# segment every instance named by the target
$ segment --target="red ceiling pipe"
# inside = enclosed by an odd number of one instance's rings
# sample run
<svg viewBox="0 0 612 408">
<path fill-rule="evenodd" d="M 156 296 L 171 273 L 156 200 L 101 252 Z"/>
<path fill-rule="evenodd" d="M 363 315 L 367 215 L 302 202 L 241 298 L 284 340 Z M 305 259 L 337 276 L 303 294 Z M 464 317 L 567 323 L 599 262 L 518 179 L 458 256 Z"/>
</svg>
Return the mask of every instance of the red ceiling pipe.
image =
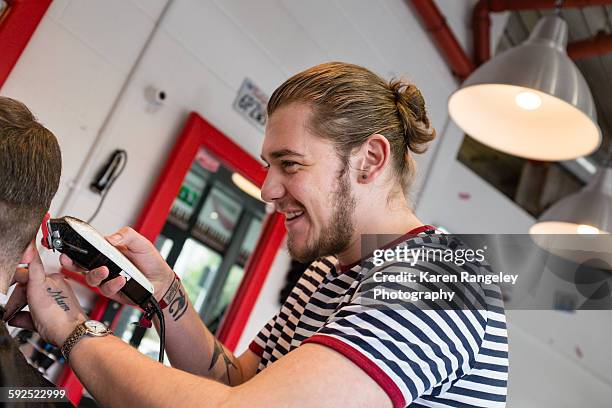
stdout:
<svg viewBox="0 0 612 408">
<path fill-rule="evenodd" d="M 445 18 L 432 0 L 412 0 L 412 6 L 420 16 L 423 23 L 449 64 L 454 74 L 461 80 L 467 78 L 475 68 L 474 65 L 459 43 L 447 24 Z"/>
<path fill-rule="evenodd" d="M 490 58 L 490 13 L 514 10 L 541 9 L 555 8 L 557 3 L 553 0 L 480 0 L 474 8 L 473 13 L 473 26 L 474 60 L 477 67 Z M 612 46 L 608 46 L 609 40 L 601 38 L 595 42 L 596 39 L 579 42 L 575 47 L 575 52 L 576 58 L 582 58 L 612 51 Z M 612 0 L 565 0 L 562 4 L 562 8 L 582 7 L 612 4 Z M 571 43 L 568 47 L 568 55 L 570 48 L 574 46 Z M 571 53 L 570 57 L 574 58 Z"/>
<path fill-rule="evenodd" d="M 432 0 L 412 0 L 412 6 L 420 16 L 424 24 L 448 62 L 454 74 L 461 80 L 467 78 L 475 68 L 490 58 L 490 13 L 511 10 L 542 9 L 555 7 L 555 0 L 480 0 L 474 8 L 473 17 L 473 32 L 475 59 L 473 64 L 449 28 L 444 17 Z M 599 35 L 595 38 L 568 44 L 568 53 L 571 58 L 576 59 L 612 52 L 612 35 Z M 582 7 L 599 5 L 612 4 L 612 0 L 565 0 L 562 7 Z"/>
<path fill-rule="evenodd" d="M 595 37 L 580 41 L 575 42 L 568 44 L 567 51 L 569 57 L 575 60 L 593 56 L 606 54 L 612 52 L 612 35 L 599 32 Z"/>
<path fill-rule="evenodd" d="M 530 10 L 555 8 L 556 4 L 555 0 L 481 0 L 480 2 L 488 3 L 489 10 L 493 12 L 498 12 L 510 10 Z M 610 0 L 565 0 L 561 3 L 563 8 L 582 8 L 584 7 L 611 4 Z"/>
<path fill-rule="evenodd" d="M 491 10 L 489 1 L 485 0 L 480 0 L 473 9 L 472 22 L 472 30 L 474 49 L 474 61 L 477 67 L 478 66 L 490 59 L 490 29 L 491 23 L 490 14 Z"/>
</svg>

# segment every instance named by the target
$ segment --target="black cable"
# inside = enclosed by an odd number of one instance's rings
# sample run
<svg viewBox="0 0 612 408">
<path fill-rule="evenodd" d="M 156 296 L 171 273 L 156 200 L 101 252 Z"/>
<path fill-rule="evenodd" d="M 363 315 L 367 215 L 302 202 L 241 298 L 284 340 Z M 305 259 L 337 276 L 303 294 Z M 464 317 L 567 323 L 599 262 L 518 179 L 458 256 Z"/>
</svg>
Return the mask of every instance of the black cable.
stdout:
<svg viewBox="0 0 612 408">
<path fill-rule="evenodd" d="M 153 296 L 149 301 L 148 307 L 145 311 L 145 317 L 151 320 L 154 313 L 158 317 L 159 321 L 159 326 L 160 348 L 158 361 L 163 364 L 164 360 L 165 346 L 165 322 L 163 312 L 159 304 Z"/>
<path fill-rule="evenodd" d="M 117 180 L 124 170 L 127 164 L 128 159 L 127 152 L 121 149 L 118 154 L 119 160 L 121 161 L 120 166 L 121 166 L 115 175 L 110 178 L 108 184 L 103 192 L 100 200 L 96 209 L 92 215 L 87 221 L 89 224 L 95 219 L 99 212 L 111 188 L 116 180 Z"/>
</svg>

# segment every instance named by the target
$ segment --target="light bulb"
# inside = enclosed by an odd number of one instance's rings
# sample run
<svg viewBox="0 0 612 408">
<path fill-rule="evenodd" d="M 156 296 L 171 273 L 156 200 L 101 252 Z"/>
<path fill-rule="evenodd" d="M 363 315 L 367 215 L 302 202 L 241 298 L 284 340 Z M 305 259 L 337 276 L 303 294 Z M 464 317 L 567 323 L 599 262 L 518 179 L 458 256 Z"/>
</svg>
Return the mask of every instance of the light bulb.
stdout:
<svg viewBox="0 0 612 408">
<path fill-rule="evenodd" d="M 528 110 L 536 110 L 541 106 L 542 102 L 541 98 L 535 93 L 530 91 L 521 92 L 515 96 L 515 100 L 516 104 L 523 109 Z"/>
<path fill-rule="evenodd" d="M 218 219 L 219 216 L 217 212 L 216 211 L 212 211 L 210 214 L 210 218 L 214 220 Z"/>
<path fill-rule="evenodd" d="M 593 226 L 582 224 L 577 226 L 577 230 L 576 228 L 578 234 L 599 234 L 600 232 L 601 231 L 597 228 Z"/>
</svg>

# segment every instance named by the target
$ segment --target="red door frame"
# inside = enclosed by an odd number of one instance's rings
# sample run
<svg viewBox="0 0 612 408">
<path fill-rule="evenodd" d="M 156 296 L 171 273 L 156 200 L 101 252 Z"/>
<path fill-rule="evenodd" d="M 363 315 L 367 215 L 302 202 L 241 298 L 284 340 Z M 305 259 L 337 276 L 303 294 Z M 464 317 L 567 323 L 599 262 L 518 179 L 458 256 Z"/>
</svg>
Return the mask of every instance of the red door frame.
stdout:
<svg viewBox="0 0 612 408">
<path fill-rule="evenodd" d="M 262 165 L 238 145 L 195 112 L 191 112 L 175 146 L 169 156 L 164 168 L 143 209 L 135 225 L 136 230 L 153 242 L 161 232 L 174 201 L 198 151 L 201 146 L 211 153 L 227 167 L 241 174 L 255 185 L 262 188 L 266 173 Z M 219 328 L 217 338 L 231 350 L 235 348 L 245 327 L 273 261 L 285 236 L 284 217 L 276 212 L 267 217 L 257 244 L 245 268 L 245 274 L 234 299 L 230 305 Z"/>
<path fill-rule="evenodd" d="M 0 17 L 0 88 L 2 87 L 26 46 L 49 6 L 52 0 L 5 0 L 8 4 L 8 8 L 4 14 Z"/>
</svg>

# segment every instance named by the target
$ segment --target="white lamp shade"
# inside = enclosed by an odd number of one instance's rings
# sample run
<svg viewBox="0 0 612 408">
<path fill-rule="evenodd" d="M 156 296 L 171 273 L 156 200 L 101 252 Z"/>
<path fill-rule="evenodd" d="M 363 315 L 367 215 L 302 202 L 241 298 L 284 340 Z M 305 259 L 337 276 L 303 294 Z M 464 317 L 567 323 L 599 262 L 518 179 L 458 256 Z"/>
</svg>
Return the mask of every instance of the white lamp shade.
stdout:
<svg viewBox="0 0 612 408">
<path fill-rule="evenodd" d="M 450 116 L 469 135 L 479 141 L 498 150 L 517 156 L 531 159 L 553 161 L 574 159 L 592 152 L 601 144 L 601 131 L 597 123 L 593 99 L 585 79 L 566 53 L 567 35 L 567 25 L 560 17 L 550 16 L 540 20 L 526 42 L 502 53 L 478 68 L 449 99 L 448 107 Z"/>
<path fill-rule="evenodd" d="M 596 234 L 612 232 L 612 167 L 604 166 L 598 170 L 593 179 L 587 186 L 580 191 L 564 198 L 552 206 L 542 214 L 538 222 L 530 228 L 530 234 Z"/>
</svg>

